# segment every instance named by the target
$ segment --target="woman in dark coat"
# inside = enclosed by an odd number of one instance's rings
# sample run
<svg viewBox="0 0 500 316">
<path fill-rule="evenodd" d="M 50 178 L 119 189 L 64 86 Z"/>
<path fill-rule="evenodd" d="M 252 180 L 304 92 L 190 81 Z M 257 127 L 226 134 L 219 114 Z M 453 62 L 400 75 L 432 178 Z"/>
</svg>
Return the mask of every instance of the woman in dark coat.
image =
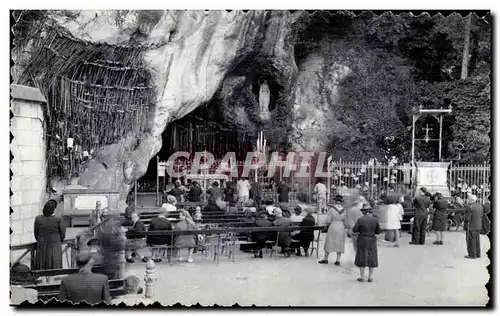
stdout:
<svg viewBox="0 0 500 316">
<path fill-rule="evenodd" d="M 360 268 L 360 277 L 356 280 L 360 282 L 365 282 L 365 268 L 368 267 L 369 269 L 368 283 L 373 281 L 372 275 L 375 267 L 378 267 L 377 240 L 376 234 L 380 234 L 380 227 L 377 219 L 372 216 L 369 212 L 372 209 L 369 203 L 365 203 L 360 211 L 364 214 L 363 217 L 359 218 L 353 228 L 353 232 L 357 234 L 357 249 L 355 259 L 355 265 Z"/>
<path fill-rule="evenodd" d="M 433 244 L 439 245 L 443 245 L 443 241 L 444 233 L 447 227 L 448 213 L 447 208 L 448 210 L 448 203 L 446 199 L 444 199 L 441 193 L 436 193 L 435 196 L 436 201 L 435 201 L 433 206 L 434 210 L 434 215 L 432 221 L 432 229 L 436 234 L 436 240 Z"/>
<path fill-rule="evenodd" d="M 295 236 L 295 239 L 299 240 L 299 247 L 296 253 L 297 257 L 302 255 L 300 247 L 304 249 L 305 256 L 307 257 L 309 254 L 308 252 L 310 244 L 314 241 L 314 230 L 301 230 L 300 233 Z M 315 226 L 316 222 L 312 214 L 312 209 L 308 208 L 305 210 L 307 214 L 299 225 L 299 227 Z"/>
<path fill-rule="evenodd" d="M 263 232 L 253 232 L 252 235 L 252 241 L 256 242 L 256 247 L 254 250 L 254 256 L 255 258 L 260 257 L 258 258 L 263 258 L 263 254 L 262 250 L 266 245 L 266 241 L 267 241 L 269 237 L 269 233 L 265 231 L 261 231 Z M 255 226 L 258 227 L 272 227 L 272 223 L 267 219 L 268 212 L 263 211 L 259 213 L 259 217 L 255 221 Z"/>
<path fill-rule="evenodd" d="M 57 206 L 57 202 L 53 200 L 49 200 L 45 205 L 43 209 L 43 215 L 37 216 L 34 223 L 34 235 L 37 243 L 36 248 L 35 270 L 56 269 L 62 269 L 62 242 L 65 238 L 66 229 L 62 218 L 54 215 L 55 210 Z"/>
</svg>

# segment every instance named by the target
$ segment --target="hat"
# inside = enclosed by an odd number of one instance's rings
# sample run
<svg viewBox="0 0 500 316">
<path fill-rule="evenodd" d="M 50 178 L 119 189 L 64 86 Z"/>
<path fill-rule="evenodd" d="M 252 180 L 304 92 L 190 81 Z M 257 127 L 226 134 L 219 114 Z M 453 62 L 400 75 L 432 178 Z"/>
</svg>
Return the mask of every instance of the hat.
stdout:
<svg viewBox="0 0 500 316">
<path fill-rule="evenodd" d="M 248 200 L 244 203 L 245 208 L 246 207 L 252 207 L 254 205 L 254 201 L 252 199 L 250 199 Z"/>
<path fill-rule="evenodd" d="M 371 203 L 366 202 L 364 203 L 363 204 L 361 208 L 361 211 L 367 211 L 372 209 L 371 205 L 369 204 Z"/>
<path fill-rule="evenodd" d="M 470 194 L 468 197 L 468 199 L 472 201 L 472 202 L 476 202 L 477 200 L 478 199 L 476 195 Z"/>
<path fill-rule="evenodd" d="M 11 269 L 10 281 L 16 283 L 35 283 L 36 279 L 37 279 L 32 273 L 29 267 L 23 264 L 18 263 L 13 265 Z"/>
<path fill-rule="evenodd" d="M 344 202 L 343 197 L 342 195 L 336 195 L 334 199 L 336 202 Z"/>
<path fill-rule="evenodd" d="M 171 204 L 176 204 L 177 202 L 176 198 L 172 195 L 168 195 L 167 198 L 167 202 Z"/>
<path fill-rule="evenodd" d="M 135 276 L 128 276 L 124 281 L 124 290 L 125 294 L 136 294 L 139 290 L 140 286 L 139 288 L 140 280 Z"/>
<path fill-rule="evenodd" d="M 426 188 L 425 187 L 421 187 L 420 189 L 423 193 L 427 193 L 428 192 Z"/>
</svg>

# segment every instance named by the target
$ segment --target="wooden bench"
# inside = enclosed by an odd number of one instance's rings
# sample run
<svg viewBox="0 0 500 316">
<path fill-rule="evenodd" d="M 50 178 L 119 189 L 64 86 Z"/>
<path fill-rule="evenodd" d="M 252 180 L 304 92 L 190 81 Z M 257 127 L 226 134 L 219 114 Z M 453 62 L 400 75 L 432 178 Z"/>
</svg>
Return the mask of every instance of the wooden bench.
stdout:
<svg viewBox="0 0 500 316">
<path fill-rule="evenodd" d="M 44 301 L 49 300 L 53 298 L 58 298 L 60 289 L 60 283 L 52 283 L 50 284 L 41 284 L 25 286 L 25 287 L 37 290 L 38 294 L 38 299 Z M 32 272 L 35 277 L 46 277 L 63 276 L 72 274 L 76 273 L 80 270 L 76 268 L 71 268 L 69 269 L 60 269 L 40 270 L 36 270 Z M 109 280 L 108 282 L 111 298 L 119 296 L 124 295 L 124 288 L 123 290 L 124 283 L 124 279 L 117 279 L 113 280 Z M 95 266 L 91 269 L 94 273 L 98 273 L 102 271 L 102 268 L 99 266 Z"/>
<path fill-rule="evenodd" d="M 37 290 L 38 294 L 38 299 L 43 301 L 47 301 L 53 298 L 58 298 L 60 289 L 60 283 L 55 283 L 53 284 L 45 284 L 29 286 L 26 286 L 26 288 L 31 288 Z M 112 298 L 124 295 L 124 288 L 123 290 L 124 280 L 122 279 L 115 280 L 109 280 L 108 283 L 110 294 Z"/>
<path fill-rule="evenodd" d="M 229 252 L 228 256 L 234 260 L 234 256 L 236 241 L 236 239 L 239 233 L 266 232 L 276 232 L 279 238 L 279 232 L 290 232 L 298 230 L 298 227 L 294 226 L 284 227 L 271 227 L 222 227 L 209 229 L 182 231 L 149 231 L 140 234 L 145 236 L 152 235 L 171 235 L 171 245 L 157 246 L 155 247 L 162 247 L 172 252 L 175 248 L 174 243 L 175 236 L 186 235 L 202 235 L 208 238 L 213 238 L 217 239 L 217 244 L 214 244 L 214 261 L 219 261 L 219 254 L 218 250 L 221 249 L 223 253 L 226 248 Z M 311 255 L 315 249 L 318 255 L 319 242 L 321 231 L 325 226 L 311 226 L 309 227 L 300 227 L 300 230 L 319 230 L 318 236 L 314 241 L 311 250 Z M 278 237 L 275 244 L 273 240 L 271 244 L 277 245 Z M 316 247 L 314 247 L 314 243 L 317 243 Z M 171 258 L 169 258 L 169 263 L 171 263 Z"/>
</svg>

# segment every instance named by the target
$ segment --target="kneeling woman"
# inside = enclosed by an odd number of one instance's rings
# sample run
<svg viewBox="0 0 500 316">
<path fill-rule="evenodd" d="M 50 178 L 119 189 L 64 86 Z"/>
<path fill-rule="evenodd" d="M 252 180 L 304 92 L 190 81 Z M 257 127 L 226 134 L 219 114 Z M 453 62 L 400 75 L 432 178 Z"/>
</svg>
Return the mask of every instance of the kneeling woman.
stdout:
<svg viewBox="0 0 500 316">
<path fill-rule="evenodd" d="M 378 220 L 369 213 L 372 208 L 369 203 L 365 203 L 361 210 L 363 217 L 359 218 L 353 228 L 353 232 L 357 234 L 357 249 L 355 259 L 355 265 L 360 268 L 360 277 L 356 280 L 360 282 L 365 282 L 365 268 L 369 267 L 368 283 L 373 281 L 372 275 L 373 275 L 374 268 L 378 267 L 377 241 L 376 234 L 380 234 L 380 229 Z"/>
</svg>

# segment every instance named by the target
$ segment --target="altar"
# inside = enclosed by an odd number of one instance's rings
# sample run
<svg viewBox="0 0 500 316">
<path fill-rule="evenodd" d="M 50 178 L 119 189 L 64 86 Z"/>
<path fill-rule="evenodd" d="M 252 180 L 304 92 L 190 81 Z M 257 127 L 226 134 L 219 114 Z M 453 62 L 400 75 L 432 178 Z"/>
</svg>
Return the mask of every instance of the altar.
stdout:
<svg viewBox="0 0 500 316">
<path fill-rule="evenodd" d="M 450 162 L 416 162 L 417 171 L 416 174 L 417 177 L 416 182 L 416 188 L 415 195 L 418 195 L 420 188 L 424 187 L 432 194 L 439 192 L 446 198 L 451 196 L 447 180 L 448 169 L 450 165 Z"/>
</svg>

